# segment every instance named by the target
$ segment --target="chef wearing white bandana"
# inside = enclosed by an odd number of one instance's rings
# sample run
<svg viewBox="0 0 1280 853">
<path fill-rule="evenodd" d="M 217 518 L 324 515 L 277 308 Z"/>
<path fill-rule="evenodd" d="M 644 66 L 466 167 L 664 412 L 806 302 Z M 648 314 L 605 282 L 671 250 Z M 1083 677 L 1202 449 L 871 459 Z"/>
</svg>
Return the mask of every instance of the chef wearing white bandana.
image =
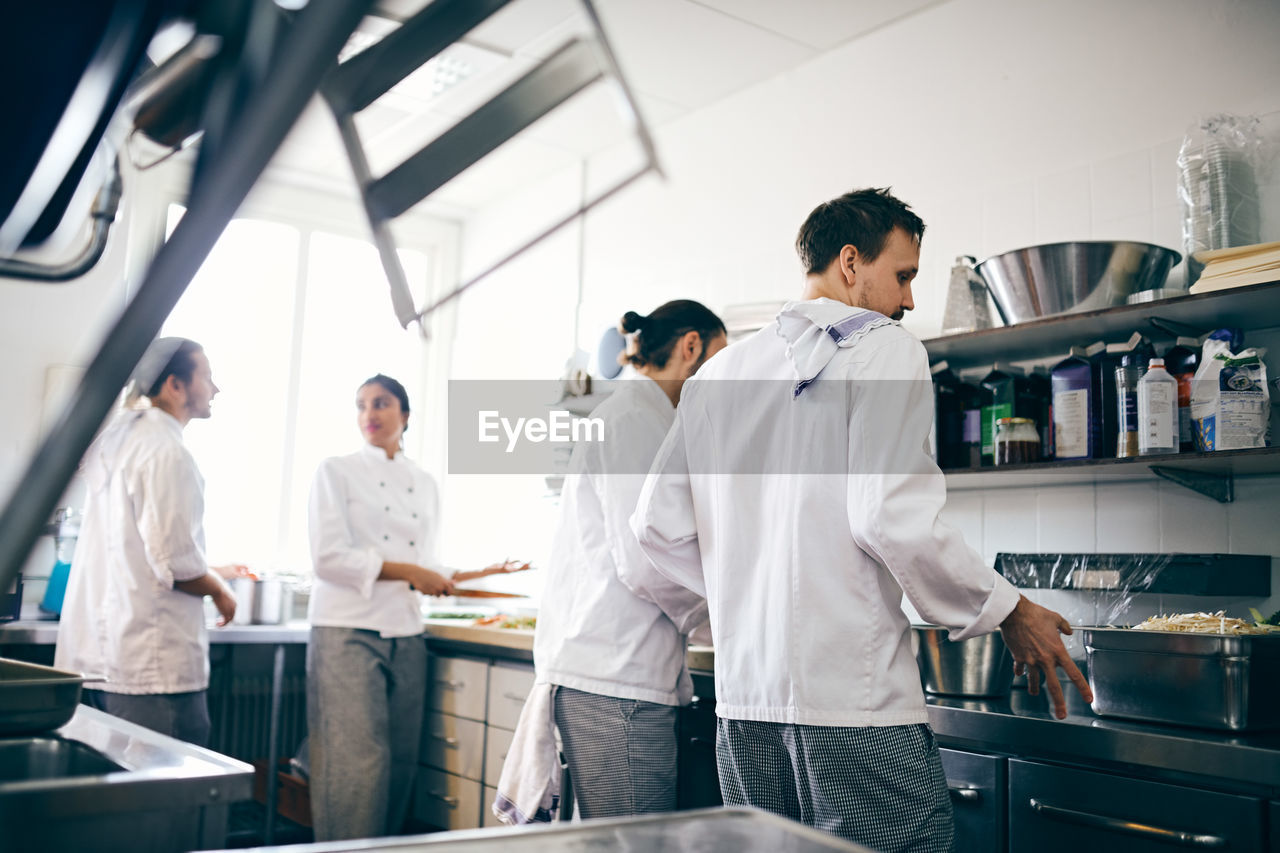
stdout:
<svg viewBox="0 0 1280 853">
<path fill-rule="evenodd" d="M 934 402 L 925 349 L 896 322 L 914 305 L 910 286 L 917 272 L 923 221 L 886 190 L 860 190 L 817 207 L 802 226 L 796 243 L 806 274 L 804 300 L 788 304 L 772 324 L 730 348 L 686 385 L 672 430 L 656 456 L 632 525 L 659 575 L 707 596 L 716 652 L 717 756 L 724 801 L 765 808 L 881 851 L 949 851 L 953 819 L 938 752 L 930 729 L 902 601 L 903 593 L 926 620 L 952 628 L 952 640 L 1001 629 L 1019 669 L 1026 666 L 1033 693 L 1043 675 L 1057 715 L 1065 714 L 1063 694 L 1054 670 L 1060 665 L 1088 700 L 1090 691 L 1059 638 L 1071 629 L 1059 615 L 1029 602 L 938 518 L 945 501 L 945 479 L 927 452 Z"/>
</svg>

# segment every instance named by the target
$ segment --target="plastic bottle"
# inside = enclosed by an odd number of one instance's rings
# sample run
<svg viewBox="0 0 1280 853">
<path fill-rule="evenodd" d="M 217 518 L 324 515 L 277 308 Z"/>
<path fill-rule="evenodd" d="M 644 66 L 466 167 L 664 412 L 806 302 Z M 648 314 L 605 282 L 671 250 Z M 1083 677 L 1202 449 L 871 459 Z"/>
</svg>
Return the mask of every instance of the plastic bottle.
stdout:
<svg viewBox="0 0 1280 853">
<path fill-rule="evenodd" d="M 1120 366 L 1115 369 L 1116 395 L 1116 407 L 1118 427 L 1116 453 L 1117 458 L 1139 456 L 1139 436 L 1138 393 L 1141 380 L 1155 354 L 1153 348 L 1149 342 L 1139 336 L 1137 344 L 1121 355 Z"/>
<path fill-rule="evenodd" d="M 1083 459 L 1093 457 L 1098 438 L 1093 415 L 1091 365 L 1084 348 L 1073 347 L 1069 356 L 1054 366 L 1050 375 L 1053 402 L 1052 407 L 1054 445 L 1057 459 Z"/>
<path fill-rule="evenodd" d="M 981 386 L 991 393 L 990 402 L 984 402 L 981 427 L 982 453 L 982 466 L 994 465 L 994 440 L 996 429 L 996 423 L 999 419 L 1013 416 L 1016 399 L 1015 377 L 1020 373 L 1017 369 L 1005 364 L 997 363 L 981 382 Z"/>
<path fill-rule="evenodd" d="M 959 389 L 961 382 L 945 360 L 931 366 L 935 400 L 935 427 L 934 432 L 935 458 L 940 468 L 947 469 L 965 467 L 965 462 L 962 443 L 963 412 Z"/>
<path fill-rule="evenodd" d="M 1142 456 L 1177 453 L 1179 444 L 1177 414 L 1178 402 L 1178 381 L 1167 372 L 1163 358 L 1150 358 L 1148 368 L 1139 383 L 1138 400 L 1138 430 L 1139 452 Z"/>
<path fill-rule="evenodd" d="M 1181 452 L 1189 452 L 1195 450 L 1191 422 L 1191 401 L 1192 383 L 1200 358 L 1200 345 L 1197 338 L 1180 336 L 1176 340 L 1176 344 L 1164 353 L 1165 368 L 1178 383 L 1178 424 L 1179 448 Z"/>
<path fill-rule="evenodd" d="M 974 383 L 964 382 L 960 388 L 963 415 L 962 430 L 962 468 L 979 468 L 982 464 L 982 412 L 985 404 L 990 398 L 990 392 Z"/>
<path fill-rule="evenodd" d="M 1038 364 L 1028 375 L 1028 390 L 1034 403 L 1035 411 L 1033 418 L 1036 422 L 1040 439 L 1040 459 L 1045 460 L 1055 459 L 1055 443 L 1053 433 L 1052 400 L 1051 382 L 1048 367 Z"/>
</svg>

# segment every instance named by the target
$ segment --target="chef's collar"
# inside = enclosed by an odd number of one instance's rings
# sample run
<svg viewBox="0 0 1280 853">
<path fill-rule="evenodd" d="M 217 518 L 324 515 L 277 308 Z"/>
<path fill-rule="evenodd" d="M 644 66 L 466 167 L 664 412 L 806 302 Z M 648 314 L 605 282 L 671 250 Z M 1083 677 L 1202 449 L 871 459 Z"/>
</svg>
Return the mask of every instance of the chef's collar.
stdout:
<svg viewBox="0 0 1280 853">
<path fill-rule="evenodd" d="M 399 461 L 404 457 L 403 450 L 398 449 L 394 457 L 389 459 L 386 455 L 384 448 L 365 442 L 364 442 L 361 448 L 361 453 L 365 454 L 375 459 L 380 459 L 389 462 Z"/>
<path fill-rule="evenodd" d="M 840 349 L 853 346 L 873 329 L 898 322 L 880 313 L 844 304 L 822 296 L 813 300 L 791 302 L 785 305 L 776 318 L 776 333 L 786 341 L 786 354 L 792 365 L 796 381 L 793 387 L 793 396 L 799 396 L 805 387 L 816 378 Z"/>
</svg>

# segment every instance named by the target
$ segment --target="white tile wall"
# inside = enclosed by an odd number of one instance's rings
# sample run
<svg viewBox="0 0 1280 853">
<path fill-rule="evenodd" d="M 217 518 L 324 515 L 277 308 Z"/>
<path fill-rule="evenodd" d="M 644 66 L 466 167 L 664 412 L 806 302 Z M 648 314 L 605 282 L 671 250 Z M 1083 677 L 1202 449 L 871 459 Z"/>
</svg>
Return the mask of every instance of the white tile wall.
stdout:
<svg viewBox="0 0 1280 853">
<path fill-rule="evenodd" d="M 1224 553 L 1229 550 L 1227 523 L 1227 506 L 1212 499 L 1170 482 L 1161 482 L 1159 487 L 1160 507 L 1161 551 L 1177 552 Z"/>
<path fill-rule="evenodd" d="M 1040 489 L 1037 496 L 1037 548 L 1039 552 L 1054 553 L 1089 553 L 1096 551 L 1096 509 L 1095 488 L 1093 484 L 1087 484 Z"/>
<path fill-rule="evenodd" d="M 1096 488 L 1096 550 L 1102 553 L 1155 552 L 1160 550 L 1159 484 L 1154 482 L 1105 484 Z"/>
<path fill-rule="evenodd" d="M 998 552 L 1130 553 L 1169 552 L 1261 554 L 1273 557 L 1272 596 L 1265 598 L 1221 598 L 1051 590 L 1027 591 L 1030 599 L 1060 612 L 1075 624 L 1129 624 L 1163 612 L 1225 608 L 1229 615 L 1247 616 L 1249 606 L 1268 614 L 1280 608 L 1280 527 L 1275 520 L 1280 501 L 1280 476 L 1237 478 L 1234 503 L 1222 504 L 1170 482 L 1150 482 L 1030 487 L 951 493 L 943 518 L 964 532 L 966 541 L 992 562 Z"/>
</svg>

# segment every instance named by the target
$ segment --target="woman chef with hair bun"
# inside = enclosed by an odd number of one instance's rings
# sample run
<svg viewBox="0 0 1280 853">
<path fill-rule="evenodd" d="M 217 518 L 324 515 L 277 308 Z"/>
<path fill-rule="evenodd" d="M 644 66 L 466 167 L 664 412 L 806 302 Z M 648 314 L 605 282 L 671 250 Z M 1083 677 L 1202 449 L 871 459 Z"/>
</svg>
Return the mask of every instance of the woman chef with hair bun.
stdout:
<svg viewBox="0 0 1280 853">
<path fill-rule="evenodd" d="M 590 414 L 604 421 L 604 441 L 582 441 L 575 447 L 561 497 L 561 512 L 539 614 L 533 650 L 537 676 L 530 706 L 542 695 L 561 737 L 579 815 L 588 818 L 667 811 L 675 809 L 677 707 L 691 701 L 692 687 L 685 663 L 688 634 L 706 623 L 706 601 L 680 586 L 635 585 L 629 573 L 644 557 L 628 524 L 651 462 L 673 422 L 682 384 L 727 343 L 724 323 L 706 307 L 692 300 L 667 302 L 647 316 L 627 311 L 619 326 L 629 337 L 625 359 L 639 375 L 616 384 L 616 390 Z M 512 823 L 541 819 L 508 798 L 500 785 L 495 813 Z M 527 722 L 547 726 L 545 717 Z"/>
</svg>

